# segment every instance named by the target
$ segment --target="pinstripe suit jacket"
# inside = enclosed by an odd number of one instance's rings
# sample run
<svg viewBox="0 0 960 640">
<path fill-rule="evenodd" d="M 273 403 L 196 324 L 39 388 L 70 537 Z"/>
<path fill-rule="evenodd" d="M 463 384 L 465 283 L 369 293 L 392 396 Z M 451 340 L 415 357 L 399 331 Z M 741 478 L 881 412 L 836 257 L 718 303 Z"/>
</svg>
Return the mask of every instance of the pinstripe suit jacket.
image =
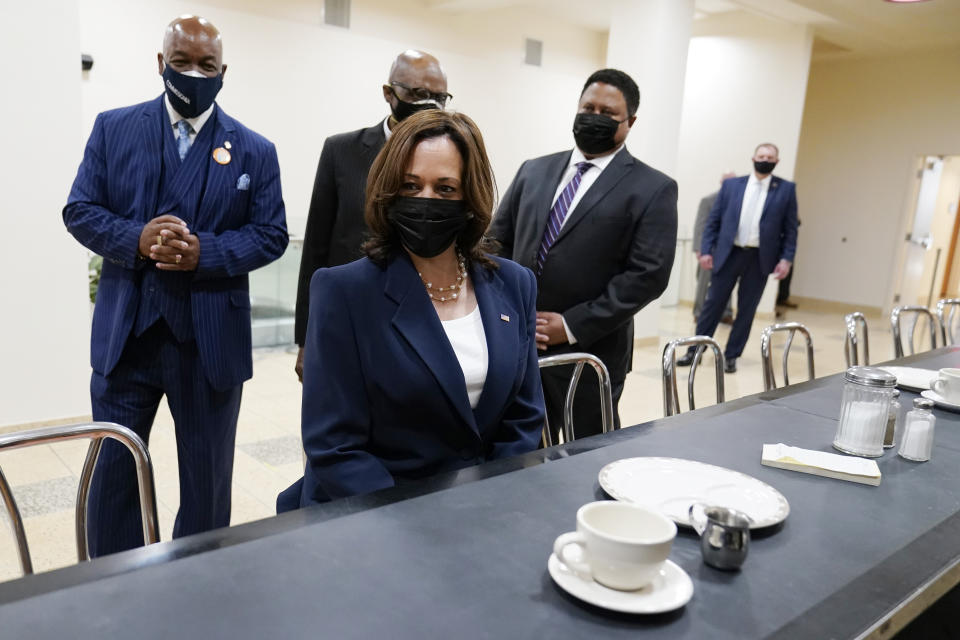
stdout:
<svg viewBox="0 0 960 640">
<path fill-rule="evenodd" d="M 222 166 L 209 157 L 205 164 L 206 176 L 177 176 L 181 179 L 205 180 L 205 187 L 195 219 L 184 220 L 200 242 L 200 259 L 189 286 L 194 335 L 206 377 L 216 389 L 226 389 L 252 377 L 250 306 L 247 273 L 282 256 L 288 241 L 276 150 L 271 142 L 240 124 L 217 107 L 207 126 L 214 126 L 214 148 L 230 143 L 231 162 Z M 86 247 L 104 258 L 92 328 L 91 363 L 95 370 L 108 376 L 118 362 L 136 316 L 144 270 L 154 267 L 138 257 L 139 238 L 146 221 L 163 214 L 180 215 L 177 199 L 160 197 L 163 135 L 172 135 L 162 97 L 148 102 L 102 113 L 97 118 L 62 216 L 68 230 Z M 248 188 L 241 189 L 243 175 L 248 175 Z"/>
</svg>

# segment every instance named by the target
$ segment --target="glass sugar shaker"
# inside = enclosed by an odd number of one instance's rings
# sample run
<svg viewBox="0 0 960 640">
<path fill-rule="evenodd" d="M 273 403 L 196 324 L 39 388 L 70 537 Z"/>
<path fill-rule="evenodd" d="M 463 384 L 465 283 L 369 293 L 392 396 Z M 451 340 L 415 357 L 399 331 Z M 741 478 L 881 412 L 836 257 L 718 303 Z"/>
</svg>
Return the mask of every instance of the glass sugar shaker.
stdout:
<svg viewBox="0 0 960 640">
<path fill-rule="evenodd" d="M 844 385 L 839 422 L 833 446 L 842 452 L 860 456 L 877 457 L 882 456 L 884 438 L 890 410 L 890 405 L 895 389 L 896 377 L 882 369 L 874 367 L 858 366 L 849 368 L 844 375 Z"/>
<path fill-rule="evenodd" d="M 898 454 L 905 459 L 921 462 L 929 460 L 931 456 L 936 419 L 932 412 L 934 402 L 925 398 L 916 398 L 913 402 L 914 409 L 906 414 L 904 432 Z"/>
<path fill-rule="evenodd" d="M 901 406 L 899 401 L 900 391 L 894 388 L 893 396 L 890 403 L 890 408 L 888 417 L 883 445 L 884 448 L 891 448 L 895 446 L 896 436 L 902 431 L 899 417 Z"/>
</svg>

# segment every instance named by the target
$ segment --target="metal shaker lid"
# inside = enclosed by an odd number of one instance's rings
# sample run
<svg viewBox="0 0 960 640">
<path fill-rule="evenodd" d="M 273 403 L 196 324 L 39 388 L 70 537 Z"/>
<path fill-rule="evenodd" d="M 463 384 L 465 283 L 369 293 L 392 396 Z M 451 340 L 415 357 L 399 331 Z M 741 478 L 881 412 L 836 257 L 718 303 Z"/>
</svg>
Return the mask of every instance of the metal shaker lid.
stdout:
<svg viewBox="0 0 960 640">
<path fill-rule="evenodd" d="M 930 410 L 934 408 L 935 404 L 932 400 L 925 398 L 920 397 L 913 400 L 913 405 L 915 408 L 924 409 Z"/>
<path fill-rule="evenodd" d="M 847 369 L 844 375 L 844 380 L 865 386 L 887 388 L 895 387 L 896 383 L 896 377 L 884 370 L 876 367 L 858 366 Z"/>
</svg>

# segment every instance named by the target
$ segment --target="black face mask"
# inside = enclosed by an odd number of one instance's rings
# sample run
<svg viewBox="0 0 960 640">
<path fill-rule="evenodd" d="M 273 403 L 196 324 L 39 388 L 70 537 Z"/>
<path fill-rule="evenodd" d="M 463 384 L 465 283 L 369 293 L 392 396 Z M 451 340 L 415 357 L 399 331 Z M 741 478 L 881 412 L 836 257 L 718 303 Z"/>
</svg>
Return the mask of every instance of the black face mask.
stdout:
<svg viewBox="0 0 960 640">
<path fill-rule="evenodd" d="M 753 162 L 755 170 L 758 174 L 765 175 L 772 173 L 773 170 L 777 164 L 777 162 L 763 161 L 755 161 Z"/>
<path fill-rule="evenodd" d="M 437 198 L 399 197 L 389 206 L 387 214 L 397 231 L 404 246 L 415 255 L 425 258 L 431 258 L 440 254 L 450 246 L 474 215 L 466 210 L 464 200 L 446 200 Z"/>
<path fill-rule="evenodd" d="M 431 109 L 437 109 L 441 107 L 435 102 L 431 100 L 414 103 L 404 101 L 398 97 L 394 90 L 394 95 L 397 101 L 396 106 L 391 106 L 391 110 L 394 117 L 397 121 L 401 121 L 413 114 L 420 111 Z"/>
<path fill-rule="evenodd" d="M 619 126 L 622 122 L 605 115 L 589 113 L 578 113 L 575 118 L 573 129 L 574 138 L 578 148 L 583 152 L 589 154 L 599 154 L 613 149 L 616 145 L 614 138 Z"/>
<path fill-rule="evenodd" d="M 185 118 L 194 118 L 206 111 L 213 103 L 223 84 L 222 74 L 212 77 L 196 77 L 176 72 L 169 65 L 165 65 L 162 76 L 164 80 L 165 91 L 175 111 Z"/>
</svg>

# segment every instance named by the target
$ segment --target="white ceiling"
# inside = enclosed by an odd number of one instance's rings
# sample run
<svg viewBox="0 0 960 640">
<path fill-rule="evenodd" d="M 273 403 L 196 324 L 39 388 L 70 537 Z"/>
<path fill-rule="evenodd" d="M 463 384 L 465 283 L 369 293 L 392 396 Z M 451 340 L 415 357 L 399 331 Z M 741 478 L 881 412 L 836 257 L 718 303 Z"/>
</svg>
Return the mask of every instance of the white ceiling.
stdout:
<svg viewBox="0 0 960 640">
<path fill-rule="evenodd" d="M 812 25 L 816 37 L 814 54 L 820 57 L 863 55 L 872 55 L 909 50 L 939 48 L 960 45 L 960 0 L 933 0 L 910 4 L 900 4 L 877 0 L 695 0 L 695 18 L 704 19 L 720 14 L 741 11 L 792 23 Z M 459 13 L 465 13 L 520 6 L 548 11 L 566 21 L 601 31 L 607 31 L 614 3 L 620 0 L 546 0 L 422 0 L 425 4 L 437 9 Z"/>
</svg>

